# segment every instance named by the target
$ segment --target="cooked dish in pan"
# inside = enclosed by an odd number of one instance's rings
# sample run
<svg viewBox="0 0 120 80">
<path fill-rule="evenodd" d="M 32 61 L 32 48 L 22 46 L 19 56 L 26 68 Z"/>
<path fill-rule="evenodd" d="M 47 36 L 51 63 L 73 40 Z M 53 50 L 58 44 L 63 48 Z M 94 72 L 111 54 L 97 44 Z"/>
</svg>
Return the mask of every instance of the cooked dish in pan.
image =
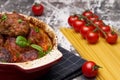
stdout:
<svg viewBox="0 0 120 80">
<path fill-rule="evenodd" d="M 30 18 L 15 12 L 11 13 L 1 13 L 0 16 L 0 62 L 21 62 L 30 61 L 41 57 L 47 54 L 52 49 L 54 44 L 51 36 L 46 32 L 44 23 L 38 24 L 37 20 L 36 22 L 31 16 Z"/>
</svg>

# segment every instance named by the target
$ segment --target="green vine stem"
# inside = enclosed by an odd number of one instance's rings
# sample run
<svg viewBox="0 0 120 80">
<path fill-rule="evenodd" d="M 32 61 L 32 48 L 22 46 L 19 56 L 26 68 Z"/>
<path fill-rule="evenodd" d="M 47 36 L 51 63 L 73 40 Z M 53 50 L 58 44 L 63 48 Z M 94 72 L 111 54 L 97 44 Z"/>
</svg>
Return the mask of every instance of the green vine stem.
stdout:
<svg viewBox="0 0 120 80">
<path fill-rule="evenodd" d="M 86 17 L 82 15 L 78 14 L 75 14 L 79 17 L 81 17 L 86 20 L 88 21 L 86 22 L 88 22 L 94 26 L 104 34 L 105 38 L 107 38 L 107 36 L 105 32 L 97 25 L 95 24 L 90 20 Z"/>
</svg>

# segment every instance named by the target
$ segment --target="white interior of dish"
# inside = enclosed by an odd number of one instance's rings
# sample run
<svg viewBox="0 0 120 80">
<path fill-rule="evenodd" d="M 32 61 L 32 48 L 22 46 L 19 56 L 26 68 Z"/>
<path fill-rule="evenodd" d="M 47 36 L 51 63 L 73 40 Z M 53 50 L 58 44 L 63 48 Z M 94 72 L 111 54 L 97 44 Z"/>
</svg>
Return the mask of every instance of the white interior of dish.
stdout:
<svg viewBox="0 0 120 80">
<path fill-rule="evenodd" d="M 53 37 L 53 42 L 54 44 L 53 49 L 49 52 L 51 53 L 49 53 L 43 57 L 32 61 L 23 62 L 19 63 L 7 63 L 1 62 L 0 64 L 3 65 L 1 64 L 5 65 L 4 64 L 10 65 L 14 65 L 18 66 L 23 69 L 26 70 L 27 70 L 39 67 L 46 65 L 53 62 L 62 57 L 62 53 L 58 51 L 60 50 L 57 49 L 57 39 L 56 35 L 53 30 L 49 25 L 45 24 L 44 28 L 45 26 L 45 30 L 49 35 L 49 36 Z M 41 23 L 42 23 L 42 21 L 30 16 L 29 17 L 25 15 L 22 16 L 24 16 L 28 18 L 28 19 L 32 18 L 36 21 L 39 21 L 38 24 Z"/>
</svg>

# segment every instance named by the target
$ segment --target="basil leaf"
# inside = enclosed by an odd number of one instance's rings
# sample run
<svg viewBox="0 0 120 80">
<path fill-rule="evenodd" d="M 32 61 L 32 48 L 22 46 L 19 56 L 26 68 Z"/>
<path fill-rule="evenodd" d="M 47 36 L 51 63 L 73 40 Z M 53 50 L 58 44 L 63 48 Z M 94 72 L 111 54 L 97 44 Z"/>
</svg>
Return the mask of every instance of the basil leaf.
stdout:
<svg viewBox="0 0 120 80">
<path fill-rule="evenodd" d="M 39 56 L 38 55 L 39 58 L 44 56 L 45 54 L 45 53 L 42 48 L 43 47 L 39 47 L 41 46 L 35 44 L 31 44 L 30 46 L 35 49 L 38 50 Z"/>
<path fill-rule="evenodd" d="M 30 46 L 35 49 L 39 51 L 39 52 L 43 52 L 42 46 L 41 48 L 40 46 L 35 44 L 31 44 Z"/>
<path fill-rule="evenodd" d="M 20 46 L 21 47 L 26 47 L 30 45 L 30 44 L 25 37 L 21 36 L 18 36 L 16 39 L 16 44 Z"/>
</svg>

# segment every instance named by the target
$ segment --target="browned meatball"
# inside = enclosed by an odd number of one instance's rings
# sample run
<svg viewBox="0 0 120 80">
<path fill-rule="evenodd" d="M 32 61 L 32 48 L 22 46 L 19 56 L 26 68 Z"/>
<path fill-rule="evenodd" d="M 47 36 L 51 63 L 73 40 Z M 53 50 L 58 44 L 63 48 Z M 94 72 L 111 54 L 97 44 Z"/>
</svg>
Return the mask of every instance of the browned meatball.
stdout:
<svg viewBox="0 0 120 80">
<path fill-rule="evenodd" d="M 13 38 L 8 38 L 5 43 L 4 47 L 11 53 L 12 57 L 11 62 L 16 62 L 20 60 L 20 53 L 24 51 L 24 48 L 22 48 L 15 43 L 15 40 L 17 39 Z"/>
<path fill-rule="evenodd" d="M 27 47 L 23 48 L 17 45 L 15 42 L 16 39 L 14 38 L 8 38 L 5 43 L 4 47 L 9 51 L 12 57 L 11 58 L 10 62 L 21 62 L 33 60 L 38 58 L 38 51 L 34 50 L 33 48 Z"/>
<path fill-rule="evenodd" d="M 26 18 L 22 16 L 17 13 L 13 12 L 15 13 L 9 14 L 5 13 L 1 15 L 0 16 L 0 33 L 6 35 L 11 36 L 26 35 L 28 34 L 29 30 L 29 24 L 28 20 L 24 19 Z"/>
</svg>

